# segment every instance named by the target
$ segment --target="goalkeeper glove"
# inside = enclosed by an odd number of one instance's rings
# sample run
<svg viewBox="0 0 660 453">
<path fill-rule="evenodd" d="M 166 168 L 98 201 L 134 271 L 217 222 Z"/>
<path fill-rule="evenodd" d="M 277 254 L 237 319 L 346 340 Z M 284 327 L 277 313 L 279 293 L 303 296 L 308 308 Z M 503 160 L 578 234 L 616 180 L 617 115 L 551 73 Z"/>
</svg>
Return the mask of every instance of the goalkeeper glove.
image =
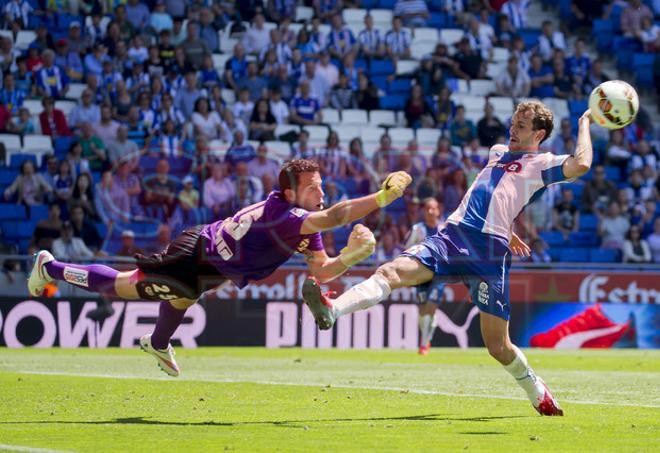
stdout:
<svg viewBox="0 0 660 453">
<path fill-rule="evenodd" d="M 383 183 L 381 190 L 376 193 L 376 201 L 379 207 L 382 208 L 388 205 L 398 198 L 402 196 L 406 187 L 413 181 L 410 175 L 403 171 L 400 171 L 389 174 Z"/>
<path fill-rule="evenodd" d="M 351 267 L 356 264 L 372 255 L 375 249 L 376 241 L 374 235 L 368 228 L 360 224 L 354 225 L 354 227 L 348 239 L 347 246 L 342 249 L 338 259 L 347 267 Z"/>
</svg>

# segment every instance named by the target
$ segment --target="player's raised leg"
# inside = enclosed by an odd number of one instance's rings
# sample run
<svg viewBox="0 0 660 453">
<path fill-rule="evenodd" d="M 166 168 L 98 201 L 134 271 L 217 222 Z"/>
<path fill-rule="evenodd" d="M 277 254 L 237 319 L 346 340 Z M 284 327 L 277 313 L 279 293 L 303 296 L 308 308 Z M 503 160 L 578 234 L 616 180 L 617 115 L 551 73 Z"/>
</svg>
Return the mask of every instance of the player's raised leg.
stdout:
<svg viewBox="0 0 660 453">
<path fill-rule="evenodd" d="M 563 415 L 563 411 L 541 378 L 537 376 L 529 365 L 523 352 L 511 343 L 509 336 L 508 321 L 497 316 L 481 311 L 480 316 L 480 324 L 483 340 L 491 356 L 503 365 L 504 369 L 512 375 L 516 381 L 526 392 L 533 406 L 541 415 L 558 416 Z"/>
<path fill-rule="evenodd" d="M 28 279 L 28 291 L 34 298 L 42 295 L 45 286 L 52 281 L 64 281 L 73 285 L 92 292 L 98 292 L 105 295 L 129 299 L 136 298 L 138 294 L 136 288 L 139 278 L 139 270 L 122 272 L 105 265 L 97 264 L 84 265 L 68 263 L 56 260 L 50 252 L 43 250 L 36 254 L 32 270 Z"/>
<path fill-rule="evenodd" d="M 365 281 L 354 286 L 332 301 L 327 295 L 322 294 L 318 281 L 313 277 L 308 278 L 303 285 L 303 299 L 310 309 L 320 329 L 326 330 L 331 328 L 338 317 L 360 310 L 366 309 L 386 299 L 393 289 L 410 286 L 415 286 L 430 281 L 433 277 L 433 272 L 416 260 L 406 256 L 400 256 L 393 261 L 380 266 L 374 274 Z"/>
</svg>

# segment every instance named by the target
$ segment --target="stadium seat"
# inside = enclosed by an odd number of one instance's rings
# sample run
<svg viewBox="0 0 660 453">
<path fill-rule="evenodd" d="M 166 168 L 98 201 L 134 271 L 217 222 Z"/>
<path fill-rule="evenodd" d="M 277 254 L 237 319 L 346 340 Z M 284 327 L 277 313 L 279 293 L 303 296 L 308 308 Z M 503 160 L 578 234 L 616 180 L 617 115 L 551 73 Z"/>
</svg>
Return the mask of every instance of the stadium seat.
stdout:
<svg viewBox="0 0 660 453">
<path fill-rule="evenodd" d="M 31 43 L 36 39 L 36 33 L 31 30 L 22 30 L 18 32 L 14 45 L 16 49 L 22 51 L 26 51 Z"/>
<path fill-rule="evenodd" d="M 239 41 L 238 39 L 230 37 L 223 37 L 225 38 L 221 40 L 219 44 L 219 50 L 223 53 L 228 54 L 232 54 L 235 46 Z"/>
<path fill-rule="evenodd" d="M 379 143 L 381 136 L 386 133 L 386 129 L 379 127 L 366 127 L 361 129 L 360 137 L 364 143 Z"/>
<path fill-rule="evenodd" d="M 68 117 L 72 110 L 76 107 L 76 103 L 72 101 L 61 100 L 59 100 L 55 102 L 55 108 L 61 110 L 66 117 Z"/>
<path fill-rule="evenodd" d="M 341 123 L 340 115 L 338 110 L 330 108 L 325 108 L 321 110 L 321 112 L 323 118 L 323 122 L 334 126 Z"/>
<path fill-rule="evenodd" d="M 621 178 L 621 171 L 618 167 L 610 166 L 606 166 L 605 169 L 605 175 L 606 179 L 614 182 L 618 182 Z"/>
<path fill-rule="evenodd" d="M 568 105 L 569 111 L 572 116 L 576 116 L 578 117 L 583 114 L 588 107 L 588 102 L 585 100 L 568 100 Z"/>
<path fill-rule="evenodd" d="M 390 29 L 393 15 L 392 9 L 378 9 L 374 9 L 370 10 L 370 14 L 373 19 L 376 28 Z"/>
<path fill-rule="evenodd" d="M 597 228 L 598 224 L 598 220 L 597 216 L 590 214 L 580 214 L 580 231 L 589 232 L 595 232 Z"/>
<path fill-rule="evenodd" d="M 280 124 L 276 126 L 275 133 L 275 137 L 278 138 L 282 137 L 282 136 L 287 134 L 292 133 L 298 134 L 300 132 L 300 128 L 298 125 L 288 124 Z"/>
<path fill-rule="evenodd" d="M 537 29 L 528 28 L 522 29 L 517 30 L 517 34 L 522 38 L 525 44 L 526 49 L 531 49 L 535 47 L 541 34 L 541 31 Z"/>
<path fill-rule="evenodd" d="M 347 25 L 356 24 L 360 27 L 364 27 L 364 18 L 367 13 L 367 9 L 349 8 L 345 8 L 342 12 L 342 16 L 344 21 Z"/>
<path fill-rule="evenodd" d="M 561 262 L 576 262 L 583 263 L 589 261 L 589 250 L 584 248 L 563 248 L 560 252 L 559 257 Z"/>
<path fill-rule="evenodd" d="M 309 139 L 310 143 L 317 144 L 325 144 L 327 138 L 329 133 L 329 129 L 325 126 L 305 126 L 304 128 L 309 134 Z"/>
<path fill-rule="evenodd" d="M 342 124 L 357 125 L 365 126 L 369 124 L 368 114 L 366 110 L 356 109 L 346 109 L 342 111 Z"/>
<path fill-rule="evenodd" d="M 389 83 L 387 91 L 391 94 L 409 94 L 412 84 L 411 78 L 396 78 Z"/>
<path fill-rule="evenodd" d="M 484 80 L 476 79 L 470 81 L 469 86 L 469 94 L 476 96 L 489 96 L 490 94 L 495 92 L 496 88 L 495 82 L 491 80 Z"/>
<path fill-rule="evenodd" d="M 350 141 L 354 138 L 360 137 L 361 133 L 361 130 L 363 126 L 351 124 L 340 124 L 334 128 L 338 135 L 340 141 L 345 148 L 347 148 Z"/>
<path fill-rule="evenodd" d="M 33 100 L 27 99 L 23 101 L 23 107 L 28 109 L 31 115 L 39 115 L 43 110 L 42 102 L 38 100 Z"/>
<path fill-rule="evenodd" d="M 406 147 L 409 141 L 415 138 L 414 134 L 414 130 L 410 128 L 404 128 L 396 127 L 388 130 L 388 134 L 389 134 L 392 140 L 392 145 L 395 147 Z"/>
<path fill-rule="evenodd" d="M 557 231 L 544 231 L 539 233 L 539 235 L 547 245 L 551 247 L 564 245 L 566 241 L 565 241 L 562 233 Z"/>
<path fill-rule="evenodd" d="M 25 206 L 21 204 L 9 203 L 2 203 L 0 206 L 0 221 L 11 220 L 20 220 L 26 218 L 26 213 Z"/>
<path fill-rule="evenodd" d="M 651 53 L 635 53 L 633 56 L 632 66 L 634 70 L 637 81 L 640 85 L 647 86 L 653 86 L 653 67 L 655 59 L 655 54 Z"/>
<path fill-rule="evenodd" d="M 29 239 L 32 235 L 34 231 L 35 222 L 27 222 L 24 220 L 20 220 L 16 221 L 3 221 L 0 228 L 3 232 L 4 237 L 11 240 Z"/>
<path fill-rule="evenodd" d="M 4 29 L 0 30 L 0 36 L 9 40 L 13 43 L 14 39 L 12 31 L 7 29 Z"/>
<path fill-rule="evenodd" d="M 445 44 L 449 47 L 454 46 L 457 42 L 461 40 L 465 34 L 464 30 L 447 28 L 440 30 L 440 41 Z"/>
<path fill-rule="evenodd" d="M 304 22 L 308 21 L 312 19 L 314 15 L 314 11 L 313 8 L 304 6 L 297 6 L 295 12 L 295 20 L 298 22 Z"/>
<path fill-rule="evenodd" d="M 426 41 L 433 41 L 437 42 L 439 39 L 438 29 L 432 28 L 424 27 L 414 28 L 414 36 L 415 40 Z"/>
<path fill-rule="evenodd" d="M 291 158 L 291 148 L 289 144 L 285 142 L 279 141 L 266 141 L 265 144 L 268 150 L 268 156 L 274 158 L 281 160 L 285 160 Z"/>
<path fill-rule="evenodd" d="M 382 109 L 395 110 L 403 110 L 405 106 L 407 99 L 406 95 L 387 95 L 380 98 L 380 106 Z"/>
<path fill-rule="evenodd" d="M 30 206 L 28 210 L 30 219 L 36 222 L 37 221 L 47 218 L 48 214 L 49 206 L 44 204 L 40 205 Z"/>
<path fill-rule="evenodd" d="M 369 114 L 369 124 L 374 127 L 390 126 L 394 126 L 396 123 L 396 117 L 391 110 L 372 110 Z"/>
<path fill-rule="evenodd" d="M 52 152 L 53 148 L 52 140 L 50 136 L 46 135 L 28 134 L 23 137 L 23 152 L 45 153 Z"/>
<path fill-rule="evenodd" d="M 37 169 L 40 167 L 40 162 L 35 154 L 29 153 L 17 152 L 19 153 L 8 153 L 9 162 L 9 166 L 14 169 L 19 169 L 24 162 L 28 160 L 32 161 Z"/>
<path fill-rule="evenodd" d="M 574 246 L 583 247 L 593 247 L 599 244 L 599 237 L 591 232 L 571 232 L 569 239 L 569 243 Z"/>
<path fill-rule="evenodd" d="M 7 186 L 11 184 L 14 180 L 18 174 L 18 173 L 15 169 L 9 168 L 4 168 L 0 167 L 0 185 L 3 186 Z"/>
<path fill-rule="evenodd" d="M 408 75 L 412 73 L 418 69 L 420 65 L 419 61 L 415 60 L 398 60 L 396 64 L 396 76 L 404 75 Z"/>
<path fill-rule="evenodd" d="M 78 83 L 69 83 L 69 89 L 66 94 L 66 99 L 71 99 L 76 101 L 80 100 L 82 96 L 82 92 L 86 89 L 86 84 Z"/>
<path fill-rule="evenodd" d="M 0 134 L 0 143 L 4 144 L 6 151 L 12 152 L 16 152 L 20 151 L 22 146 L 21 144 L 21 140 L 19 135 L 9 134 Z"/>
<path fill-rule="evenodd" d="M 500 63 L 506 63 L 510 55 L 509 50 L 505 48 L 501 47 L 493 47 L 493 62 Z"/>
<path fill-rule="evenodd" d="M 425 128 L 420 128 L 416 130 L 416 137 L 419 147 L 431 147 L 435 148 L 437 142 L 441 135 L 441 131 L 439 129 Z"/>
<path fill-rule="evenodd" d="M 488 64 L 486 72 L 486 76 L 492 79 L 494 79 L 506 69 L 506 62 L 492 62 Z"/>
<path fill-rule="evenodd" d="M 445 28 L 450 25 L 448 22 L 448 15 L 442 12 L 431 12 L 430 17 L 427 21 L 428 26 L 436 29 L 440 29 Z"/>
<path fill-rule="evenodd" d="M 370 75 L 389 75 L 395 72 L 394 66 L 391 60 L 372 60 L 370 70 Z"/>
<path fill-rule="evenodd" d="M 226 143 L 220 140 L 211 140 L 208 144 L 209 150 L 209 154 L 216 157 L 221 158 L 226 154 L 228 146 Z"/>
<path fill-rule="evenodd" d="M 224 72 L 226 62 L 231 58 L 232 54 L 225 54 L 215 53 L 213 54 L 212 55 L 213 65 L 216 70 Z"/>
<path fill-rule="evenodd" d="M 411 55 L 414 59 L 419 60 L 428 55 L 432 55 L 434 52 L 438 41 L 418 40 L 414 40 L 411 46 Z"/>
<path fill-rule="evenodd" d="M 613 249 L 603 249 L 596 248 L 589 250 L 589 261 L 593 262 L 602 263 L 614 263 L 620 261 L 619 252 Z"/>
</svg>

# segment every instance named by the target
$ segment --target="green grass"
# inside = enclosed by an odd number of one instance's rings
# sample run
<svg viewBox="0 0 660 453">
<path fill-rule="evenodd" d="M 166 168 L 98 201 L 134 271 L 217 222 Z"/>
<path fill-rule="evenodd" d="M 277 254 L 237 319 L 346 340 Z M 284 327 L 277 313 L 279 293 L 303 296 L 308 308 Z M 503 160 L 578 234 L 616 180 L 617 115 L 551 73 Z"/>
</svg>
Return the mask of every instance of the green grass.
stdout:
<svg viewBox="0 0 660 453">
<path fill-rule="evenodd" d="M 357 351 L 244 348 L 212 348 L 187 351 L 179 348 L 177 357 L 184 373 L 177 379 L 169 378 L 157 369 L 154 359 L 136 350 L 16 350 L 0 349 L 0 450 L 14 446 L 69 451 L 307 451 L 454 451 L 458 450 L 513 451 L 660 451 L 660 351 L 619 350 L 562 352 L 554 351 L 527 351 L 530 362 L 551 387 L 565 409 L 566 417 L 538 417 L 514 381 L 482 350 L 433 349 L 427 358 L 410 351 Z"/>
</svg>

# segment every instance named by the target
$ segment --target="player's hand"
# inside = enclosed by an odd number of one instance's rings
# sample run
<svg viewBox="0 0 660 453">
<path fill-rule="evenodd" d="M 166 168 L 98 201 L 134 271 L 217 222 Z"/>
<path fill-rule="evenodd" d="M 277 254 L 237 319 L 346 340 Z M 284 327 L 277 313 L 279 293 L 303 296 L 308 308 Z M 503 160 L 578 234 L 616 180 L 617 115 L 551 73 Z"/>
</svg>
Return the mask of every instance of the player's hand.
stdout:
<svg viewBox="0 0 660 453">
<path fill-rule="evenodd" d="M 376 201 L 379 207 L 384 207 L 388 205 L 398 198 L 402 196 L 406 188 L 412 181 L 411 175 L 403 171 L 397 171 L 399 172 L 390 173 L 382 184 L 382 188 L 376 195 Z"/>
<path fill-rule="evenodd" d="M 372 255 L 375 249 L 376 241 L 374 236 L 370 229 L 361 224 L 356 224 L 348 238 L 347 246 L 342 249 L 339 258 L 340 260 L 345 266 L 350 267 L 356 264 Z"/>
<path fill-rule="evenodd" d="M 511 239 L 509 243 L 509 247 L 515 255 L 523 257 L 527 257 L 531 256 L 531 250 L 529 246 L 513 232 Z"/>
<path fill-rule="evenodd" d="M 587 109 L 579 119 L 579 122 L 586 121 L 590 122 L 589 123 L 589 124 L 593 124 L 594 122 L 593 118 L 591 115 L 591 109 Z"/>
</svg>

